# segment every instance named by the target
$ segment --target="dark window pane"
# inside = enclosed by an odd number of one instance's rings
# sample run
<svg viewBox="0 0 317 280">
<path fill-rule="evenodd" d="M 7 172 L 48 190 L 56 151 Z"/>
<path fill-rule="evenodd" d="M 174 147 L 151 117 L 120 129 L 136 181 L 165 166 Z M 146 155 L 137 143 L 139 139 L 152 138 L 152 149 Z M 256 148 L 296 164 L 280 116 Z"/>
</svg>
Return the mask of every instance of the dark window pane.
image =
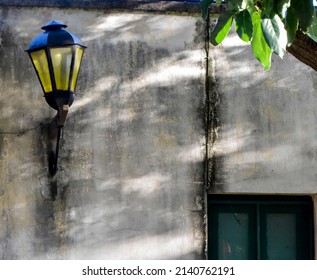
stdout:
<svg viewBox="0 0 317 280">
<path fill-rule="evenodd" d="M 211 259 L 234 260 L 238 260 L 256 259 L 256 233 L 254 225 L 255 221 L 255 208 L 249 205 L 245 206 L 235 205 L 236 206 L 224 205 L 215 205 L 209 208 L 209 221 L 211 232 L 211 241 L 209 245 L 209 255 Z"/>
<path fill-rule="evenodd" d="M 282 205 L 262 206 L 260 207 L 261 215 L 261 259 L 279 260 L 312 259 L 312 243 L 313 238 L 312 225 L 312 207 L 308 204 L 301 205 Z"/>
<path fill-rule="evenodd" d="M 289 214 L 269 213 L 264 217 L 266 224 L 266 231 L 262 233 L 266 239 L 266 248 L 263 248 L 265 259 L 276 260 L 289 260 L 296 259 L 296 216 L 293 214 Z"/>
</svg>

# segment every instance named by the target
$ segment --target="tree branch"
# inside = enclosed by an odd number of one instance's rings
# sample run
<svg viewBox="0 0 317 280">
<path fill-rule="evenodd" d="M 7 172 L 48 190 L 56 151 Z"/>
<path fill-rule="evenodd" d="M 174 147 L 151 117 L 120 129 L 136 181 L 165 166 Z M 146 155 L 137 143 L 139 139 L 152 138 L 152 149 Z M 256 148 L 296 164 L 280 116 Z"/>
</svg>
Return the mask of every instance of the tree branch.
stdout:
<svg viewBox="0 0 317 280">
<path fill-rule="evenodd" d="M 294 41 L 290 47 L 287 47 L 287 51 L 290 53 L 299 60 L 310 67 L 316 71 L 317 71 L 317 43 L 314 41 L 307 35 L 298 30 L 296 34 L 296 37 Z"/>
</svg>

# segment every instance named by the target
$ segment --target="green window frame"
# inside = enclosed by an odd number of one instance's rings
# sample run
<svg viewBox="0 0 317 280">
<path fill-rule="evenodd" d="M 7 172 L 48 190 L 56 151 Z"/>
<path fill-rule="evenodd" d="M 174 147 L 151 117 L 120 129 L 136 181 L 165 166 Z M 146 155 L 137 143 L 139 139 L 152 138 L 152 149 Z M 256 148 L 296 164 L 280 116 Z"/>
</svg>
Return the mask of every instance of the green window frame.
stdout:
<svg viewBox="0 0 317 280">
<path fill-rule="evenodd" d="M 247 259 L 275 260 L 298 259 L 306 260 L 313 259 L 314 255 L 313 220 L 313 202 L 311 196 L 278 196 L 272 195 L 268 196 L 246 195 L 208 195 L 208 259 L 222 259 L 226 260 Z"/>
</svg>

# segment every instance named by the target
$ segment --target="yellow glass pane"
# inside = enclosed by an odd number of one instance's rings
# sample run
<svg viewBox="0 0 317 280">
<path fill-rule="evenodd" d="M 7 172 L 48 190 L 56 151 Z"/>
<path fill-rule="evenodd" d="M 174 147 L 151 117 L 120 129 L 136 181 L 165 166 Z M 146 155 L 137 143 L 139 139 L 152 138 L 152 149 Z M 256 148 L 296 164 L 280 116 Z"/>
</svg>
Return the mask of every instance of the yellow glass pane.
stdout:
<svg viewBox="0 0 317 280">
<path fill-rule="evenodd" d="M 41 83 L 45 93 L 53 92 L 52 91 L 52 86 L 51 81 L 48 64 L 47 58 L 45 52 L 45 50 L 38 50 L 40 51 L 31 52 L 30 55 L 34 65 L 37 72 L 38 77 Z"/>
<path fill-rule="evenodd" d="M 74 91 L 76 86 L 79 70 L 83 54 L 84 50 L 80 48 L 76 48 L 76 52 L 74 64 L 73 76 L 71 86 L 71 91 Z"/>
<path fill-rule="evenodd" d="M 53 68 L 54 70 L 54 74 L 56 86 L 57 91 L 58 90 L 68 90 L 69 88 L 69 82 L 70 70 L 72 58 L 73 51 L 72 47 L 65 47 L 61 48 L 54 48 L 50 49 Z"/>
</svg>

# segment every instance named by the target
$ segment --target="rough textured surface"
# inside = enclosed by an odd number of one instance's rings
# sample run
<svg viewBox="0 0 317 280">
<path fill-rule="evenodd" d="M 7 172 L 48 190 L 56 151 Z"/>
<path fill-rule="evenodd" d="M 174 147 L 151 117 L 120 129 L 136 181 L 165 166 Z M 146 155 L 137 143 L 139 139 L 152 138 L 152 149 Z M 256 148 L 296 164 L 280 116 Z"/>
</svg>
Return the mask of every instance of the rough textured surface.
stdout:
<svg viewBox="0 0 317 280">
<path fill-rule="evenodd" d="M 212 51 L 215 61 L 215 78 L 218 84 L 217 109 L 217 133 L 218 137 L 213 148 L 214 156 L 213 179 L 211 191 L 218 192 L 243 193 L 266 193 L 270 194 L 279 193 L 299 194 L 304 193 L 311 194 L 316 193 L 317 163 L 317 132 L 316 117 L 317 95 L 316 72 L 289 55 L 282 60 L 274 55 L 271 70 L 265 71 L 252 55 L 250 46 L 246 46 L 233 34 L 224 41 L 222 45 Z"/>
<path fill-rule="evenodd" d="M 140 10 L 153 11 L 157 12 L 160 11 L 164 11 L 173 12 L 200 13 L 200 9 L 199 2 L 193 3 L 190 1 L 176 1 L 142 0 L 84 0 L 80 1 L 76 0 L 51 0 L 47 1 L 39 0 L 1 0 L 0 6 L 1 5 L 20 7 L 50 7 L 69 8 L 108 9 L 131 10 Z M 216 7 L 213 9 L 218 10 Z"/>
<path fill-rule="evenodd" d="M 172 1 L 172 0 L 105 0 L 80 0 L 82 1 L 74 0 L 45 0 L 47 1 L 39 0 L 1 0 L 0 6 L 25 7 L 44 7 L 73 8 L 96 9 L 107 11 L 109 10 L 140 11 L 149 11 L 157 13 L 162 12 L 172 13 L 193 14 L 200 15 L 201 11 L 200 6 L 200 1 L 191 0 L 187 1 L 179 0 Z M 219 14 L 227 8 L 225 3 L 218 5 L 215 3 L 210 6 L 211 13 Z"/>
<path fill-rule="evenodd" d="M 235 35 L 230 35 L 221 46 L 211 49 L 209 106 L 205 106 L 205 59 L 203 21 L 198 17 L 139 12 L 122 12 L 72 9 L 0 7 L 0 169 L 0 259 L 204 259 L 205 241 L 205 186 L 210 186 L 209 193 L 262 194 L 315 194 L 317 173 L 316 73 L 288 54 L 283 61 L 274 56 L 272 69 L 266 72 L 252 56 L 250 47 L 242 44 Z M 40 86 L 28 57 L 24 51 L 33 37 L 40 32 L 40 27 L 51 19 L 64 21 L 87 45 L 79 80 L 76 99 L 70 110 L 61 147 L 58 173 L 52 178 L 48 175 L 47 158 L 48 143 L 47 132 L 48 123 L 55 113 L 44 101 Z M 207 183 L 204 176 L 206 165 L 211 180 Z M 57 190 L 57 200 L 52 202 L 51 190 Z M 206 150 L 211 153 L 208 164 L 204 163 Z M 204 122 L 205 117 L 210 122 L 206 130 Z M 208 148 L 205 142 L 206 135 L 209 141 Z M 206 117 L 206 107 L 211 115 Z"/>
<path fill-rule="evenodd" d="M 0 126 L 2 132 L 19 132 L 34 128 L 23 134 L 0 134 L 0 259 L 199 259 L 204 258 L 204 227 L 203 223 L 204 167 L 204 60 L 202 23 L 199 18 L 185 16 L 137 13 L 105 13 L 97 11 L 67 10 L 47 8 L 16 8 L 1 7 L 0 12 L 0 105 L 1 109 Z M 63 21 L 88 47 L 85 54 L 77 88 L 77 97 L 70 109 L 60 152 L 59 169 L 54 179 L 48 175 L 47 158 L 47 122 L 56 114 L 45 102 L 39 83 L 25 50 L 33 37 L 41 31 L 40 27 L 51 19 Z M 57 189 L 56 201 L 51 200 L 51 189 Z"/>
</svg>

